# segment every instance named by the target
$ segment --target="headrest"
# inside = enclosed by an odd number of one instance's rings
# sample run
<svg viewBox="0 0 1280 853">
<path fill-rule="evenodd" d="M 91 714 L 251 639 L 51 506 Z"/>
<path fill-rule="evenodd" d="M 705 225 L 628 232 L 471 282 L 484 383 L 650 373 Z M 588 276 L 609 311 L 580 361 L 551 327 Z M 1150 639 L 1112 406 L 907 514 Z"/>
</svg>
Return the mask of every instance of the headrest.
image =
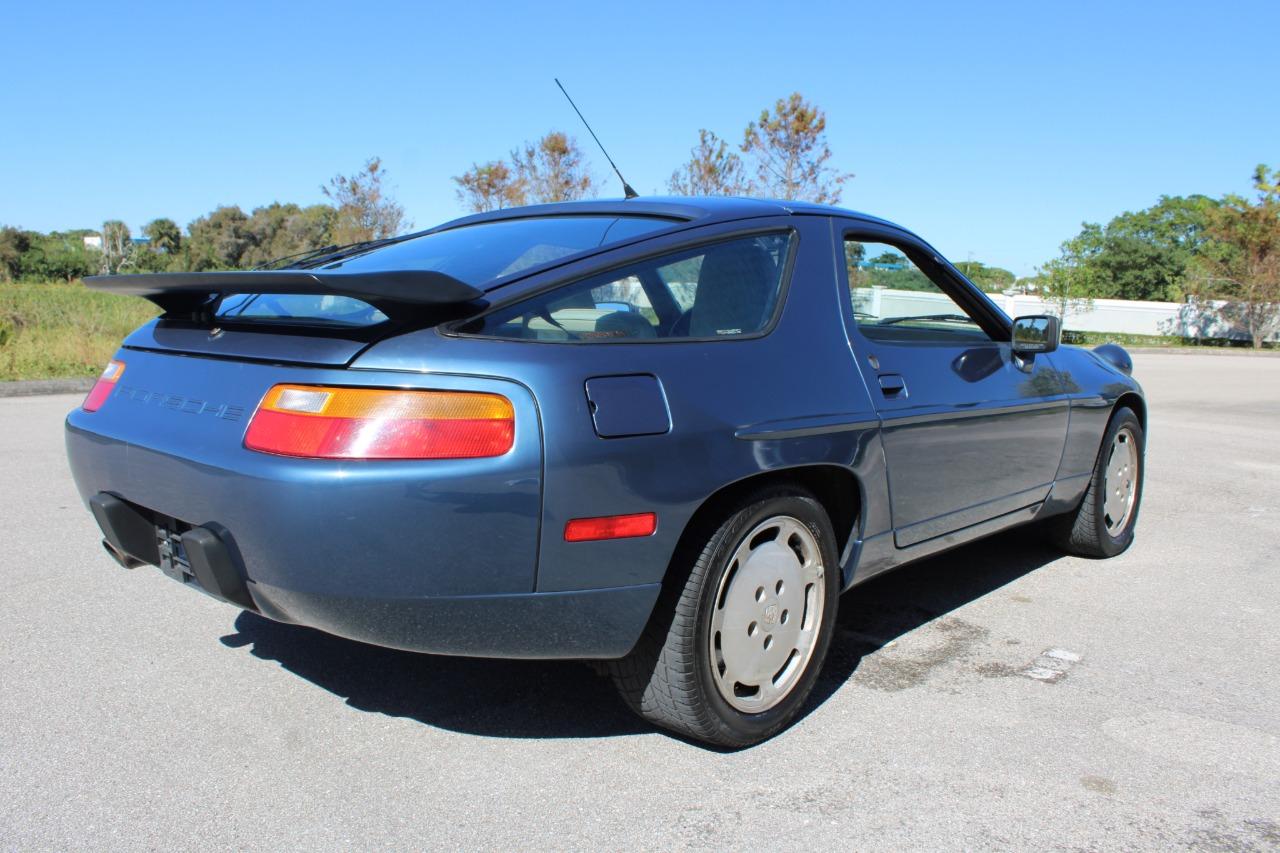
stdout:
<svg viewBox="0 0 1280 853">
<path fill-rule="evenodd" d="M 600 317 L 596 322 L 593 338 L 653 338 L 657 336 L 653 325 L 640 314 L 632 312 L 616 311 Z"/>
<path fill-rule="evenodd" d="M 758 330 L 763 326 L 772 307 L 778 279 L 778 271 L 772 255 L 754 242 L 736 241 L 712 249 L 705 255 L 700 268 L 698 284 L 690 316 L 690 336 L 695 337 L 711 337 L 747 333 Z"/>
</svg>

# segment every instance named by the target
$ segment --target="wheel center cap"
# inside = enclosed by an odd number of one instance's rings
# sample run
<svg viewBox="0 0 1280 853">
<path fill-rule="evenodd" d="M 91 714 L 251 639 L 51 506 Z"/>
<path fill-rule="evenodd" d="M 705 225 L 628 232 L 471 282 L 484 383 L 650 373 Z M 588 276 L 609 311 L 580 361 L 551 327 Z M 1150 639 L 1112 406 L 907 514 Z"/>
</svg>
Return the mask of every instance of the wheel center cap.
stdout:
<svg viewBox="0 0 1280 853">
<path fill-rule="evenodd" d="M 778 605 L 774 604 L 770 604 L 764 609 L 763 616 L 763 621 L 767 624 L 776 624 L 778 619 Z"/>
</svg>

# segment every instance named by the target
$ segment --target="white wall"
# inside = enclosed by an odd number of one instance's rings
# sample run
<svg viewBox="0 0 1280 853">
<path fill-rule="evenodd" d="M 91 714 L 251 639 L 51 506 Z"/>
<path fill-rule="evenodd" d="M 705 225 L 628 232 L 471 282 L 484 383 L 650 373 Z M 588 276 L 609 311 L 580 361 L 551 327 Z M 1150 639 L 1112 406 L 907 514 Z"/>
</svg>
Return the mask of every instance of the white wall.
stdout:
<svg viewBox="0 0 1280 853">
<path fill-rule="evenodd" d="M 1063 327 L 1075 331 L 1105 332 L 1150 335 L 1168 335 L 1189 338 L 1228 338 L 1249 340 L 1246 330 L 1223 321 L 1203 304 L 1095 299 L 1088 310 L 1069 312 Z M 854 308 L 883 317 L 925 313 L 948 313 L 956 310 L 950 299 L 942 294 L 871 287 L 854 289 Z M 1011 317 L 1058 312 L 1055 306 L 1034 295 L 987 294 Z M 1280 335 L 1273 335 L 1269 340 L 1280 340 Z M 1216 308 L 1224 303 L 1210 303 Z"/>
<path fill-rule="evenodd" d="M 1220 301 L 1199 304 L 1108 299 L 1094 299 L 1089 310 L 1069 312 L 1063 326 L 1070 330 L 1155 335 L 1169 335 L 1187 338 L 1226 338 L 1249 340 L 1247 329 L 1222 320 L 1214 309 L 1226 304 Z M 1029 314 L 1056 313 L 1051 305 L 1035 295 L 1008 296 L 992 293 L 992 298 L 1012 317 Z M 1269 340 L 1276 340 L 1278 336 L 1274 335 Z"/>
</svg>

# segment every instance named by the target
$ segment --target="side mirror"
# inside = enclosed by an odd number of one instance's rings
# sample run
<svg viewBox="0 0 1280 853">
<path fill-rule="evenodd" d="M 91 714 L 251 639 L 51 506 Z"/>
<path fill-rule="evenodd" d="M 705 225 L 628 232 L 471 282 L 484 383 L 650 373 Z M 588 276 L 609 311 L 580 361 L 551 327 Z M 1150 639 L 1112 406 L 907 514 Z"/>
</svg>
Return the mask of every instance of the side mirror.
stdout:
<svg viewBox="0 0 1280 853">
<path fill-rule="evenodd" d="M 1012 350 L 1017 355 L 1030 355 L 1052 352 L 1058 348 L 1061 336 L 1061 322 L 1058 317 L 1051 315 L 1020 316 L 1014 320 L 1012 330 Z"/>
</svg>

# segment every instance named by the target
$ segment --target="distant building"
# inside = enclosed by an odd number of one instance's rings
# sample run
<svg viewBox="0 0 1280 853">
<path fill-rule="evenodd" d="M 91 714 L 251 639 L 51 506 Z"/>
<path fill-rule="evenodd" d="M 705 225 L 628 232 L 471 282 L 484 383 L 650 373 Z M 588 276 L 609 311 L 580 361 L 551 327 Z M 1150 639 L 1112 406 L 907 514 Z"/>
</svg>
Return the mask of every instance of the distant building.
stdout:
<svg viewBox="0 0 1280 853">
<path fill-rule="evenodd" d="M 82 237 L 84 248 L 102 251 L 103 247 L 103 238 L 101 234 L 87 234 Z M 150 246 L 150 238 L 143 236 L 141 237 L 130 237 L 130 243 L 135 247 L 144 248 Z"/>
</svg>

